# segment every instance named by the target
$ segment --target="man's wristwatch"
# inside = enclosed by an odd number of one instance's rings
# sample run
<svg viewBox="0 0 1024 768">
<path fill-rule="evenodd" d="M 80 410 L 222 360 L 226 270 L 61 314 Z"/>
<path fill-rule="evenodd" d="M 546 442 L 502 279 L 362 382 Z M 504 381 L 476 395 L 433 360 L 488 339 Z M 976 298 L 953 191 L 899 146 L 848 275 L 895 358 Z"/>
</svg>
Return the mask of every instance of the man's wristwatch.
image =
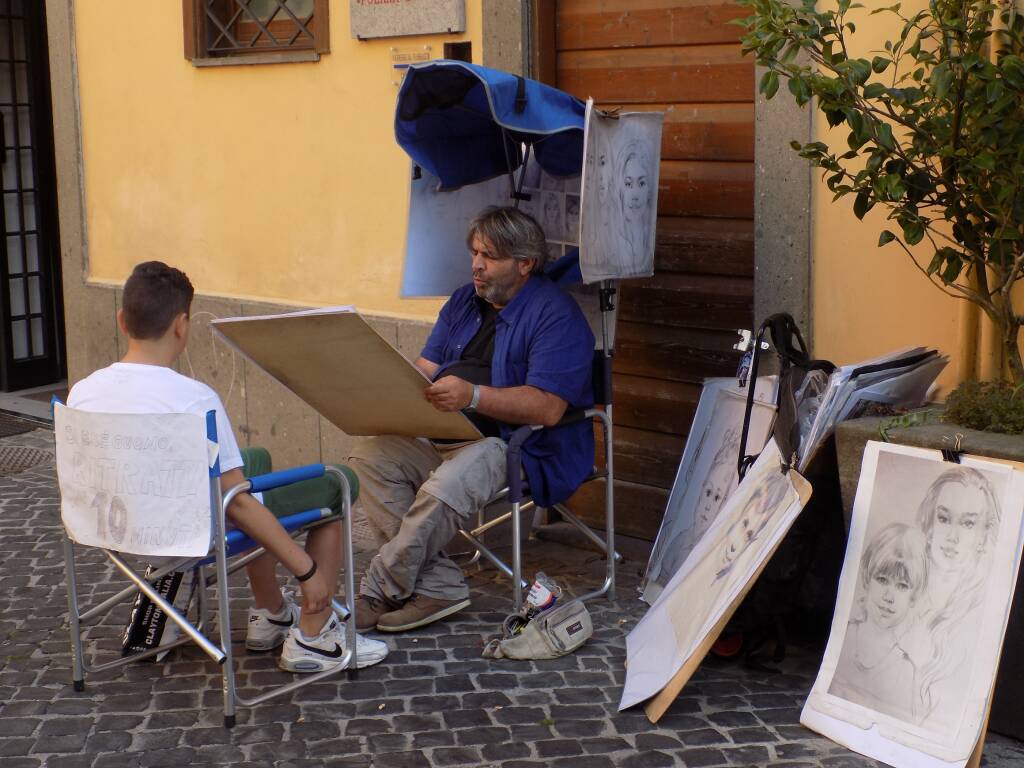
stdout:
<svg viewBox="0 0 1024 768">
<path fill-rule="evenodd" d="M 470 412 L 475 412 L 478 406 L 480 397 L 480 385 L 473 385 L 471 401 L 463 410 Z"/>
</svg>

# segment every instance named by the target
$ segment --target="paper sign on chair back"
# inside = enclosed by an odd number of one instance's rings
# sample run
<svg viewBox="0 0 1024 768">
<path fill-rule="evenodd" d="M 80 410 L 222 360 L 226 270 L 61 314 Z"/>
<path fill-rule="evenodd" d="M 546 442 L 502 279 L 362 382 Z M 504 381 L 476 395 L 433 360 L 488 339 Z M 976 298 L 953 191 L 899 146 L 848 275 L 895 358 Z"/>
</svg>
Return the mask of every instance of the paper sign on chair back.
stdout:
<svg viewBox="0 0 1024 768">
<path fill-rule="evenodd" d="M 131 415 L 84 412 L 54 404 L 57 475 L 60 487 L 62 519 L 70 537 L 80 544 L 140 555 L 198 557 L 208 553 L 211 537 L 210 474 L 211 445 L 208 441 L 204 417 L 192 414 Z"/>
</svg>

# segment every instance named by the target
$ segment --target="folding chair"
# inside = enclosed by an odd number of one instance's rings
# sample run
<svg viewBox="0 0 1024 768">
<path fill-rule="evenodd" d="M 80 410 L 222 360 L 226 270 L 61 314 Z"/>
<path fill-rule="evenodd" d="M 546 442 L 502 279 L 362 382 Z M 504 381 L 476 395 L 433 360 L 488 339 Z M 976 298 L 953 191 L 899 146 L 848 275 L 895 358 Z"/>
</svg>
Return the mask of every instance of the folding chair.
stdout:
<svg viewBox="0 0 1024 768">
<path fill-rule="evenodd" d="M 304 676 L 247 699 L 236 692 L 229 611 L 228 576 L 264 552 L 261 547 L 238 529 L 226 530 L 225 510 L 239 493 L 264 491 L 331 473 L 338 478 L 342 492 L 343 552 L 346 605 L 331 604 L 343 621 L 352 614 L 355 593 L 351 519 L 351 493 L 347 476 L 334 467 L 315 464 L 254 477 L 222 493 L 214 411 L 204 417 L 190 414 L 129 415 L 78 411 L 54 402 L 54 416 L 57 471 L 61 494 L 74 690 L 83 691 L 85 674 L 113 669 L 192 642 L 222 667 L 225 727 L 234 726 L 236 706 L 252 706 L 320 680 L 345 668 L 353 677 L 356 667 L 355 622 L 346 622 L 346 649 L 339 668 Z M 82 627 L 142 592 L 184 633 L 180 638 L 129 656 L 88 666 L 83 649 Z M 98 548 L 131 585 L 83 611 L 80 605 L 75 563 L 75 545 Z M 197 601 L 192 622 L 153 587 L 154 582 L 175 571 L 190 572 Z M 313 509 L 278 519 L 291 536 L 338 518 L 329 509 Z M 216 583 L 219 621 L 219 642 L 211 639 L 208 587 Z M 126 558 L 127 553 L 159 566 L 142 576 Z M 229 565 L 228 558 L 247 552 Z"/>
<path fill-rule="evenodd" d="M 523 590 L 529 585 L 522 579 L 521 514 L 535 507 L 522 471 L 522 445 L 531 434 L 547 428 L 539 425 L 526 425 L 515 430 L 509 438 L 507 452 L 507 476 L 510 482 L 478 512 L 477 526 L 469 530 L 463 527 L 458 531 L 476 550 L 467 564 L 478 562 L 482 556 L 513 581 L 513 611 L 518 612 L 522 604 Z M 554 509 L 600 549 L 607 558 L 606 575 L 601 587 L 579 597 L 584 600 L 604 595 L 614 599 L 615 583 L 615 564 L 623 559 L 614 549 L 614 490 L 612 404 L 612 351 L 609 328 L 614 288 L 603 282 L 599 291 L 601 312 L 600 345 L 595 351 L 592 366 L 592 379 L 595 407 L 569 410 L 553 429 L 584 420 L 597 420 L 603 430 L 604 468 L 597 466 L 581 484 L 601 479 L 605 479 L 605 539 L 600 537 L 563 504 L 554 504 Z M 501 560 L 483 541 L 484 533 L 511 519 L 512 565 Z M 487 507 L 500 502 L 510 503 L 512 509 L 488 521 L 484 518 Z"/>
</svg>

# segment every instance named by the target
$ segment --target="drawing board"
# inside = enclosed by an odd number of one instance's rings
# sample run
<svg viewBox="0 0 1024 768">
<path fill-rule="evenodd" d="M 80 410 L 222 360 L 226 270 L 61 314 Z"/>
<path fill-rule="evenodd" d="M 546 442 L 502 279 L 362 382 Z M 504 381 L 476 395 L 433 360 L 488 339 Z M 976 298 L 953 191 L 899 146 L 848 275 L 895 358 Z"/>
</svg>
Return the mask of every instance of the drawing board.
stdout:
<svg viewBox="0 0 1024 768">
<path fill-rule="evenodd" d="M 271 316 L 225 318 L 213 321 L 213 328 L 243 354 L 336 426 L 352 436 L 395 435 L 466 440 L 479 439 L 480 433 L 464 415 L 458 412 L 439 412 L 421 394 L 430 381 L 382 337 L 351 307 L 336 307 Z"/>
<path fill-rule="evenodd" d="M 653 698 L 646 711 L 651 721 L 657 720 L 685 684 L 722 627 L 742 599 L 810 497 L 811 487 L 794 469 L 784 474 L 779 449 L 771 439 L 714 521 L 644 617 L 627 636 L 627 673 L 619 710 Z"/>
<path fill-rule="evenodd" d="M 642 599 L 652 605 L 692 549 L 708 529 L 738 483 L 737 463 L 746 402 L 746 387 L 740 387 L 735 378 L 707 380 L 702 391 L 697 410 L 641 587 Z M 774 417 L 774 377 L 760 377 L 756 385 L 747 444 L 749 453 L 757 454 L 767 441 Z"/>
<path fill-rule="evenodd" d="M 580 209 L 580 257 L 584 281 L 588 283 L 609 279 L 653 276 L 655 237 L 663 112 L 638 112 L 609 115 L 596 108 L 591 98 L 586 105 L 584 137 L 584 161 Z"/>
<path fill-rule="evenodd" d="M 869 442 L 865 451 L 830 638 L 816 682 L 802 712 L 800 722 L 851 749 L 892 765 L 919 768 L 959 768 L 969 763 L 982 740 L 1020 558 L 1024 501 L 1024 473 L 1005 463 L 965 456 L 960 464 L 943 461 L 940 451 Z"/>
</svg>

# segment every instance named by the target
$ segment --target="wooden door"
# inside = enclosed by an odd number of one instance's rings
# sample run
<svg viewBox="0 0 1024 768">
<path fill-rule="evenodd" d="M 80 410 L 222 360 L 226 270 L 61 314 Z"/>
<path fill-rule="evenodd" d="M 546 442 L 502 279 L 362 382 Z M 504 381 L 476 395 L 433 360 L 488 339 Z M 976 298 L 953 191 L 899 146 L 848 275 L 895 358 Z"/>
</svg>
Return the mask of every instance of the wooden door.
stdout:
<svg viewBox="0 0 1024 768">
<path fill-rule="evenodd" d="M 744 8 L 719 0 L 558 0 L 554 13 L 554 84 L 584 100 L 591 95 L 601 109 L 662 110 L 665 117 L 660 176 L 655 277 L 621 282 L 614 376 L 617 531 L 651 540 L 656 535 L 705 377 L 733 375 L 740 356 L 732 350 L 736 329 L 753 326 L 753 239 L 754 63 L 741 55 L 740 27 L 728 23 L 747 14 Z M 594 484 L 580 492 L 572 505 L 597 527 L 601 525 L 603 489 Z"/>
<path fill-rule="evenodd" d="M 63 326 L 50 89 L 44 4 L 27 0 L 0 0 L 0 172 L 3 200 L 0 216 L 4 235 L 0 242 L 0 389 L 10 391 L 57 382 L 64 376 Z"/>
</svg>

